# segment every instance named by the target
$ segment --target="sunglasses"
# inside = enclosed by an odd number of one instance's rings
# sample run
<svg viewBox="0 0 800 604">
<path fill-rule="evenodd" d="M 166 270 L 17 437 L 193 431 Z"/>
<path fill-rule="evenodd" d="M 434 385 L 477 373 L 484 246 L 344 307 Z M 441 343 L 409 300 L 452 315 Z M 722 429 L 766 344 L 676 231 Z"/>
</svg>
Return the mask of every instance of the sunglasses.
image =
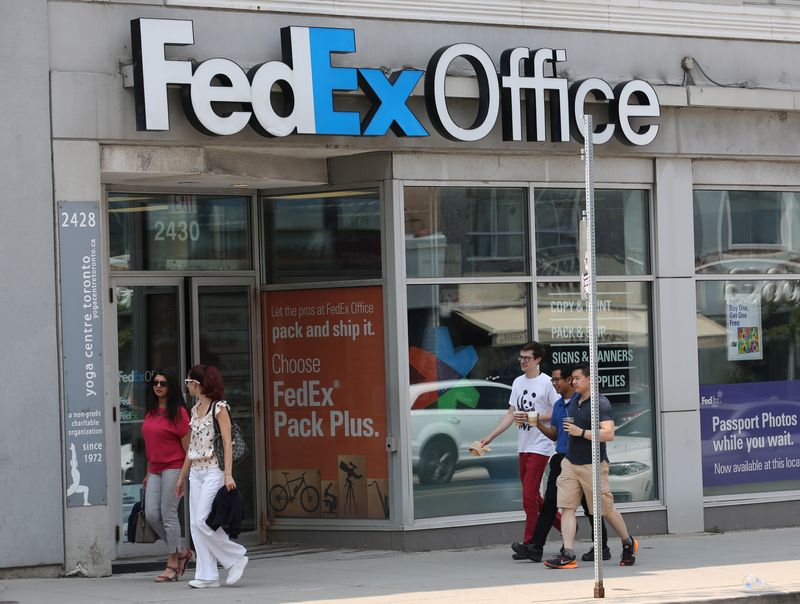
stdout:
<svg viewBox="0 0 800 604">
<path fill-rule="evenodd" d="M 153 386 L 156 387 L 168 387 L 168 382 L 164 380 L 153 380 Z"/>
<path fill-rule="evenodd" d="M 191 378 L 187 378 L 185 379 L 184 380 L 185 384 L 196 383 L 200 384 L 199 383 L 197 380 Z"/>
</svg>

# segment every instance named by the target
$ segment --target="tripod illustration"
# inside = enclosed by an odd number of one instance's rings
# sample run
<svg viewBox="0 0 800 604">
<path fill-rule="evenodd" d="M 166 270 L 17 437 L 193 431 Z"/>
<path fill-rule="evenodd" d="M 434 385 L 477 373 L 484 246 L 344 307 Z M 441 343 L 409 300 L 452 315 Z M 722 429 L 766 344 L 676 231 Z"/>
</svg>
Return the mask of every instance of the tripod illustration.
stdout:
<svg viewBox="0 0 800 604">
<path fill-rule="evenodd" d="M 357 467 L 353 462 L 346 463 L 342 460 L 339 465 L 340 470 L 341 470 L 347 474 L 345 485 L 346 496 L 345 494 L 344 513 L 354 515 L 358 514 L 357 506 L 352 483 L 353 479 L 360 479 L 364 476 L 357 473 Z"/>
<path fill-rule="evenodd" d="M 388 495 L 383 495 L 377 480 L 367 484 L 368 487 L 373 485 L 376 487 L 379 499 L 383 510 L 384 516 L 387 520 L 389 517 L 389 499 Z"/>
<path fill-rule="evenodd" d="M 289 472 L 282 472 L 284 478 L 285 484 L 276 484 L 270 489 L 269 500 L 271 505 L 275 511 L 279 512 L 285 509 L 288 503 L 295 501 L 299 495 L 301 506 L 308 514 L 318 510 L 320 498 L 319 492 L 315 487 L 307 483 L 305 477 L 305 471 L 296 478 L 289 480 Z"/>
</svg>

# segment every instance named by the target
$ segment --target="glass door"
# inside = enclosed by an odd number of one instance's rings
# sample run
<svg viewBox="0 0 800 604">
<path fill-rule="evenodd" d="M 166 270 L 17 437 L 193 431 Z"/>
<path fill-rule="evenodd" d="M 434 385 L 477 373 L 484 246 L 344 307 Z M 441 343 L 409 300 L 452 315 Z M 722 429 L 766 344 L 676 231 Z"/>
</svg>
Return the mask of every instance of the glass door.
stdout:
<svg viewBox="0 0 800 604">
<path fill-rule="evenodd" d="M 116 503 L 120 511 L 118 553 L 119 557 L 164 553 L 164 544 L 160 541 L 150 545 L 130 544 L 127 540 L 127 519 L 134 504 L 139 500 L 146 467 L 144 444 L 141 434 L 148 384 L 154 370 L 174 371 L 183 389 L 183 378 L 194 363 L 215 364 L 222 372 L 226 399 L 230 403 L 233 417 L 242 430 L 251 452 L 235 469 L 235 476 L 246 502 L 247 509 L 243 531 L 257 531 L 258 490 L 256 464 L 258 446 L 255 440 L 260 431 L 254 428 L 255 358 L 255 282 L 252 278 L 224 277 L 126 277 L 114 279 L 117 331 L 118 398 L 120 488 Z M 182 519 L 188 519 L 188 503 L 185 499 L 181 511 Z M 258 534 L 242 535 L 246 541 L 257 541 Z M 182 523 L 184 535 L 189 533 L 188 521 Z M 184 391 L 188 408 L 194 404 Z"/>
<path fill-rule="evenodd" d="M 255 437 L 259 431 L 254 429 L 254 394 L 255 390 L 254 356 L 254 319 L 255 285 L 251 278 L 208 278 L 191 278 L 192 291 L 193 358 L 198 362 L 217 366 L 222 374 L 226 401 L 230 404 L 232 418 L 239 425 L 251 452 L 234 470 L 234 477 L 246 503 L 246 514 L 242 525 L 243 531 L 257 531 L 257 492 L 255 459 L 257 459 Z"/>
<path fill-rule="evenodd" d="M 140 500 L 143 480 L 147 472 L 144 443 L 141 432 L 144 417 L 148 384 L 154 370 L 169 370 L 180 378 L 184 373 L 184 347 L 185 336 L 183 304 L 183 285 L 180 279 L 148 279 L 146 283 L 130 280 L 124 284 L 115 284 L 117 335 L 118 400 L 117 417 L 119 424 L 120 488 L 118 501 L 120 507 L 119 522 L 120 554 L 130 553 L 139 555 L 163 550 L 163 545 L 135 546 L 127 542 L 127 519 L 134 504 Z"/>
</svg>

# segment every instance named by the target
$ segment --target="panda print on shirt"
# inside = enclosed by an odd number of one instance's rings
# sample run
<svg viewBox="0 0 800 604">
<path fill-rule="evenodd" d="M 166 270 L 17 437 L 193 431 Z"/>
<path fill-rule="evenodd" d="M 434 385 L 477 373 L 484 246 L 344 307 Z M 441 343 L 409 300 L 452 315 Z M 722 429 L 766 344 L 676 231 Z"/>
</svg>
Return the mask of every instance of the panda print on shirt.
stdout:
<svg viewBox="0 0 800 604">
<path fill-rule="evenodd" d="M 535 404 L 536 392 L 530 392 L 524 389 L 522 395 L 517 398 L 516 405 L 517 410 L 528 412 L 535 410 Z M 519 426 L 519 429 L 528 431 L 534 428 L 528 423 Z"/>
</svg>

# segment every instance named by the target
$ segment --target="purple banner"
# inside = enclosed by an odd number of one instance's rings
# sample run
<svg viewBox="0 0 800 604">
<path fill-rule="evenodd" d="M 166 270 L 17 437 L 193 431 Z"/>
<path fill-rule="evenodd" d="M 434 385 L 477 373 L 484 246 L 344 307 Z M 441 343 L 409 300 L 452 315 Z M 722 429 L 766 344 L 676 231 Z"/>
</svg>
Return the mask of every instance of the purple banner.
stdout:
<svg viewBox="0 0 800 604">
<path fill-rule="evenodd" d="M 700 386 L 700 412 L 703 462 L 703 481 L 705 487 L 790 480 L 800 479 L 800 381 L 768 382 L 708 385 Z"/>
</svg>

